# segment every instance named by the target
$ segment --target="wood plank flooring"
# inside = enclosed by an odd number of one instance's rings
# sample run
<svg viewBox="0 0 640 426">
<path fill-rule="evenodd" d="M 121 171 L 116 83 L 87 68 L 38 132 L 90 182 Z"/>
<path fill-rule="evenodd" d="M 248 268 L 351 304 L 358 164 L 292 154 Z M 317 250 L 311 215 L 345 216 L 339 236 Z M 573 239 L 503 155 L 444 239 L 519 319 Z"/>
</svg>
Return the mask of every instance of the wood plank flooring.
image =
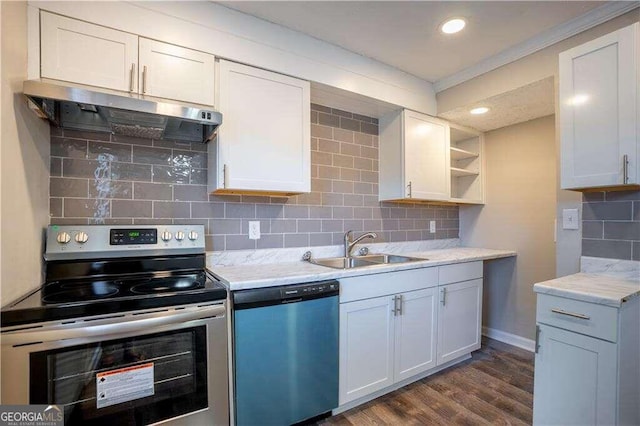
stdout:
<svg viewBox="0 0 640 426">
<path fill-rule="evenodd" d="M 499 425 L 530 425 L 532 421 L 533 391 L 533 364 L 534 354 L 512 346 L 490 339 L 483 338 L 482 348 L 474 353 L 471 359 L 353 409 L 319 422 L 318 426 L 341 425 Z"/>
</svg>

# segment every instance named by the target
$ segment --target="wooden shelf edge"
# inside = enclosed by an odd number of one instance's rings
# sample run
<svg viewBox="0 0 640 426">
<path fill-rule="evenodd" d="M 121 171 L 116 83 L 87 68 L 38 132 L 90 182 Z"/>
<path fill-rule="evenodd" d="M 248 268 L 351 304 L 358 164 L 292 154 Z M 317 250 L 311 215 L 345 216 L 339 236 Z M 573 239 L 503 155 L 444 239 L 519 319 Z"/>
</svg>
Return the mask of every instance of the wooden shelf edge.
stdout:
<svg viewBox="0 0 640 426">
<path fill-rule="evenodd" d="M 477 153 L 454 147 L 450 147 L 451 157 L 451 158 L 455 160 L 459 160 L 471 158 L 475 158 L 479 157 L 479 154 Z"/>
<path fill-rule="evenodd" d="M 457 177 L 468 176 L 478 176 L 480 172 L 474 172 L 459 168 L 454 167 L 450 167 L 450 170 L 451 176 Z"/>
</svg>

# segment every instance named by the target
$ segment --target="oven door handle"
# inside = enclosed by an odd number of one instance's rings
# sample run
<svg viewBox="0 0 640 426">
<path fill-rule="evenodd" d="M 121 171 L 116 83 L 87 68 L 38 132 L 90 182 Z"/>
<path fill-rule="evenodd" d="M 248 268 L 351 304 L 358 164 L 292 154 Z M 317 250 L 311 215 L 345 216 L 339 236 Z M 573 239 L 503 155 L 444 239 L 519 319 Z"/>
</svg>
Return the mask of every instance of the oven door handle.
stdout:
<svg viewBox="0 0 640 426">
<path fill-rule="evenodd" d="M 81 338 L 101 337 L 136 332 L 150 333 L 154 327 L 159 327 L 224 315 L 226 308 L 222 305 L 214 305 L 166 311 L 152 313 L 150 317 L 134 319 L 145 314 L 128 314 L 123 317 L 109 318 L 102 320 L 94 320 L 90 322 L 81 321 L 71 324 L 27 331 L 23 330 L 2 333 L 1 338 L 2 345 L 22 345 Z"/>
</svg>

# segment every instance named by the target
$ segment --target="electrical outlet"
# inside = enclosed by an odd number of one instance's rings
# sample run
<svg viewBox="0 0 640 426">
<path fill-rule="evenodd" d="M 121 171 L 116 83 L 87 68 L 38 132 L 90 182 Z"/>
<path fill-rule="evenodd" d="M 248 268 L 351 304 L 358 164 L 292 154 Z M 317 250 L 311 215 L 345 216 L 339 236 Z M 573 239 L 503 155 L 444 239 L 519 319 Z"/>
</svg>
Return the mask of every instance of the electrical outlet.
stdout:
<svg viewBox="0 0 640 426">
<path fill-rule="evenodd" d="M 579 229 L 578 209 L 563 209 L 562 220 L 563 218 L 563 229 L 575 230 Z"/>
<path fill-rule="evenodd" d="M 431 220 L 429 223 L 429 229 L 430 233 L 436 233 L 436 222 L 435 220 Z"/>
<path fill-rule="evenodd" d="M 260 239 L 261 235 L 260 234 L 260 222 L 258 221 L 249 221 L 249 239 L 255 240 Z"/>
</svg>

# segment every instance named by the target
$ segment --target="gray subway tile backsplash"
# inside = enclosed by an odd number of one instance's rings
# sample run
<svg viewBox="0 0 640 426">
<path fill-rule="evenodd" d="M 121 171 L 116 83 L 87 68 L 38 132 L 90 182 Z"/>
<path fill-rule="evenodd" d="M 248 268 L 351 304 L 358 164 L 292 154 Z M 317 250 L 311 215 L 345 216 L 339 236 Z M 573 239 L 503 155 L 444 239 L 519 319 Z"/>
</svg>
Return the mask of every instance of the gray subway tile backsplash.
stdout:
<svg viewBox="0 0 640 426">
<path fill-rule="evenodd" d="M 582 256 L 588 256 L 629 260 L 640 260 L 640 191 L 617 191 L 613 192 L 592 192 L 583 194 L 582 241 Z"/>
<path fill-rule="evenodd" d="M 205 225 L 207 249 L 212 250 L 226 250 L 295 247 L 341 244 L 344 232 L 348 230 L 378 232 L 378 241 L 400 241 L 441 238 L 454 238 L 458 236 L 458 206 L 449 206 L 380 204 L 377 197 L 378 185 L 378 119 L 318 105 L 311 105 L 312 193 L 291 197 L 222 195 L 207 194 L 207 145 L 189 144 L 87 132 L 79 132 L 55 129 L 52 133 L 50 223 L 83 224 L 89 223 L 132 224 L 198 223 Z M 252 220 L 259 220 L 262 234 L 259 240 L 248 239 L 248 222 Z M 428 233 L 428 218 L 437 220 L 438 233 Z"/>
</svg>

